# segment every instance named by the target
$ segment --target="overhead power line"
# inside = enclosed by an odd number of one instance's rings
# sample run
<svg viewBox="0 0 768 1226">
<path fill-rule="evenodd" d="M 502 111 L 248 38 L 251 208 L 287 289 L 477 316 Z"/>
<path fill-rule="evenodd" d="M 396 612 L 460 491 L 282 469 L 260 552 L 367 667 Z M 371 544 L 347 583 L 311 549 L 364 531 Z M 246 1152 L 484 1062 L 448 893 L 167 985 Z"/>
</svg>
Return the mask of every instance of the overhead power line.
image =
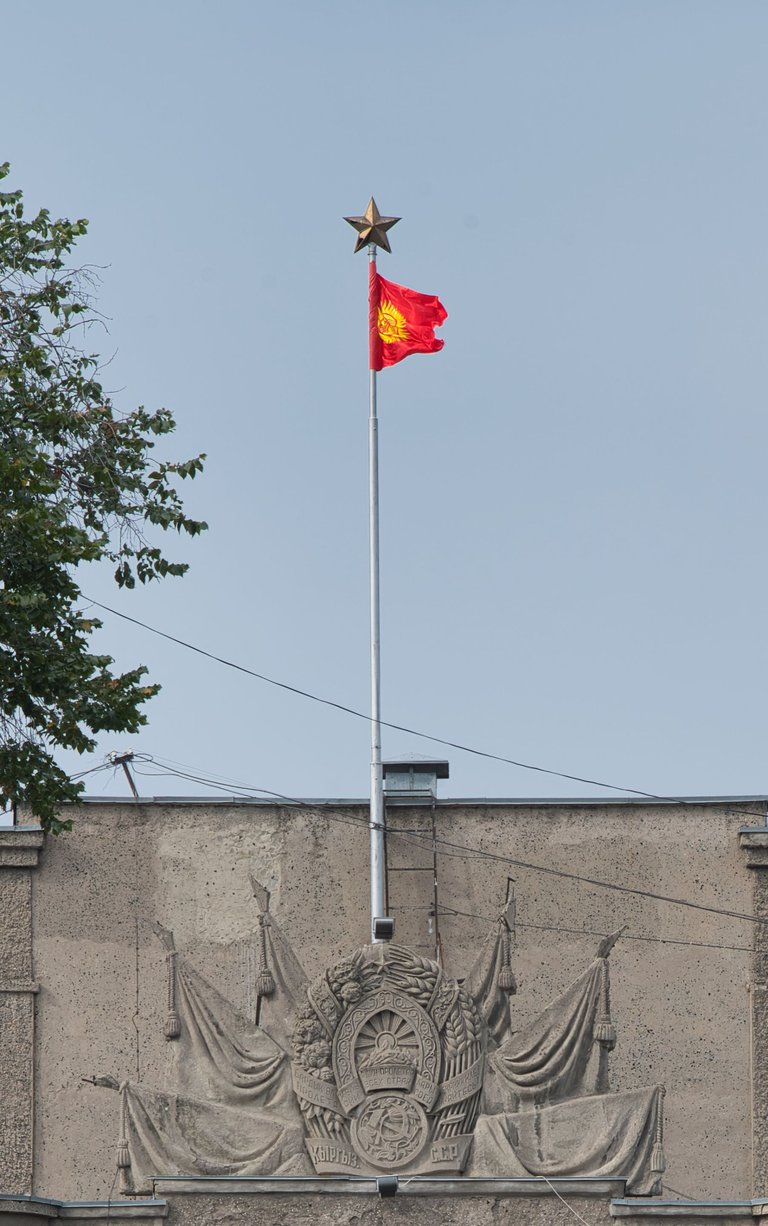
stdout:
<svg viewBox="0 0 768 1226">
<path fill-rule="evenodd" d="M 102 771 L 110 768 L 111 763 L 107 762 L 103 762 L 93 767 L 76 773 L 69 776 L 70 780 L 75 781 L 88 775 Z"/>
<path fill-rule="evenodd" d="M 663 802 L 685 804 L 696 803 L 677 797 L 666 796 L 635 788 L 622 786 L 530 763 L 467 745 L 385 720 L 379 720 L 381 726 L 476 756 L 510 765 L 525 770 L 626 794 Z M 371 723 L 370 715 L 343 704 L 281 681 L 215 654 L 84 595 L 91 605 L 101 609 L 195 653 L 281 689 Z M 745 816 L 750 815 L 766 820 L 766 812 L 754 812 L 750 814 L 742 810 Z"/>
</svg>

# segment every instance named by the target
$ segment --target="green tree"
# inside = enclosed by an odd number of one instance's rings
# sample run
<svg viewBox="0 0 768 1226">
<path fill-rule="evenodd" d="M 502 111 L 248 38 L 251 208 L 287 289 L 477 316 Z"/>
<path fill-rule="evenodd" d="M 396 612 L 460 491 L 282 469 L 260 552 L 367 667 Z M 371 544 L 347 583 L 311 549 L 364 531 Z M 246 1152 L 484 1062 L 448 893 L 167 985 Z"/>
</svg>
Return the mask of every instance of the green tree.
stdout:
<svg viewBox="0 0 768 1226">
<path fill-rule="evenodd" d="M 57 833 L 71 825 L 57 816 L 63 803 L 75 800 L 82 789 L 54 761 L 56 746 L 84 752 L 94 749 L 97 732 L 134 732 L 147 721 L 142 706 L 160 687 L 145 683 L 143 666 L 124 673 L 111 672 L 112 658 L 89 650 L 90 635 L 102 623 L 83 615 L 78 566 L 105 559 L 114 564 L 116 584 L 126 587 L 186 571 L 186 564 L 168 560 L 152 540 L 153 527 L 196 535 L 207 525 L 185 516 L 176 479 L 193 477 L 202 469 L 203 455 L 181 463 L 162 462 L 153 455 L 156 439 L 172 432 L 176 424 L 168 410 L 118 412 L 100 383 L 98 357 L 83 350 L 85 334 L 97 318 L 92 303 L 93 278 L 68 264 L 70 253 L 87 228 L 87 221 L 52 220 L 46 209 L 27 219 L 21 192 L 0 192 L 0 801 L 26 802 L 47 830 Z M 0 180 L 10 172 L 7 164 L 0 166 Z"/>
</svg>

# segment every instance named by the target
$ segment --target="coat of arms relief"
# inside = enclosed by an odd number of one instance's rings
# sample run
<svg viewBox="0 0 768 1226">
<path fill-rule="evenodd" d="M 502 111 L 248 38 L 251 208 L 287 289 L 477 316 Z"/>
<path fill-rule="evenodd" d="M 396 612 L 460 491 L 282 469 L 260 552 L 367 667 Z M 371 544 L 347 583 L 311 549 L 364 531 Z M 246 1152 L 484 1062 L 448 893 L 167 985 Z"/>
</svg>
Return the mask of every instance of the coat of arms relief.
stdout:
<svg viewBox="0 0 768 1226">
<path fill-rule="evenodd" d="M 176 948 L 173 934 L 157 924 L 168 962 L 168 1003 L 164 1032 L 176 1056 L 170 1085 L 157 1089 L 129 1082 L 122 1083 L 118 1165 L 124 1194 L 146 1194 L 158 1177 L 357 1175 L 588 1176 L 625 1179 L 628 1192 L 646 1195 L 657 1190 L 664 1165 L 662 1142 L 663 1086 L 610 1092 L 607 1060 L 617 1038 L 610 1012 L 608 957 L 612 942 L 604 942 L 590 965 L 534 1022 L 516 1031 L 510 1003 L 516 987 L 510 964 L 510 935 L 506 916 L 500 916 L 463 983 L 449 976 L 437 963 L 393 942 L 364 946 L 309 980 L 269 908 L 268 896 L 253 885 L 262 907 L 252 941 L 260 969 L 255 978 L 256 1008 L 251 1018 L 202 977 Z"/>
<path fill-rule="evenodd" d="M 307 1128 L 307 1149 L 318 1174 L 371 1170 L 409 1173 L 460 1172 L 464 1167 L 472 1139 L 483 1082 L 486 1032 L 473 999 L 435 964 L 396 944 L 380 944 L 365 948 L 333 968 L 307 990 L 307 1000 L 297 1011 L 294 1039 L 293 1084 Z"/>
</svg>

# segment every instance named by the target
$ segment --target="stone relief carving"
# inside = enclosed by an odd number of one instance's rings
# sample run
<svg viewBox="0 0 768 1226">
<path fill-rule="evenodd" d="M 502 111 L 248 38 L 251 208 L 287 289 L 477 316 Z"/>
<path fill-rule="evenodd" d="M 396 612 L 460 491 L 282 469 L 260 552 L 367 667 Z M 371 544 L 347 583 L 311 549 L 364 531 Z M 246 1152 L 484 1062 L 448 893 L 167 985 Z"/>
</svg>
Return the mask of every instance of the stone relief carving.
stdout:
<svg viewBox="0 0 768 1226">
<path fill-rule="evenodd" d="M 394 943 L 365 947 L 332 968 L 311 985 L 297 1011 L 294 1038 L 293 1084 L 307 1128 L 307 1148 L 317 1174 L 370 1170 L 420 1173 L 461 1171 L 469 1149 L 483 1081 L 485 1031 L 474 1001 L 434 963 Z"/>
<path fill-rule="evenodd" d="M 513 1031 L 509 1000 L 516 988 L 510 965 L 509 914 L 501 915 L 463 984 L 446 975 L 439 965 L 394 942 L 362 947 L 309 981 L 269 909 L 269 893 L 253 883 L 260 914 L 253 939 L 259 953 L 257 1021 L 250 1021 L 184 960 L 170 932 L 156 924 L 168 963 L 168 1008 L 163 1032 L 177 1051 L 177 1082 L 172 1093 L 123 1082 L 118 1162 L 123 1193 L 145 1193 L 156 1175 L 429 1174 L 517 1176 L 558 1174 L 624 1177 L 629 1192 L 652 1194 L 664 1168 L 662 1144 L 663 1087 L 609 1093 L 607 1059 L 617 1040 L 610 1012 L 608 955 L 619 934 L 604 940 L 593 963 L 529 1027 Z"/>
</svg>

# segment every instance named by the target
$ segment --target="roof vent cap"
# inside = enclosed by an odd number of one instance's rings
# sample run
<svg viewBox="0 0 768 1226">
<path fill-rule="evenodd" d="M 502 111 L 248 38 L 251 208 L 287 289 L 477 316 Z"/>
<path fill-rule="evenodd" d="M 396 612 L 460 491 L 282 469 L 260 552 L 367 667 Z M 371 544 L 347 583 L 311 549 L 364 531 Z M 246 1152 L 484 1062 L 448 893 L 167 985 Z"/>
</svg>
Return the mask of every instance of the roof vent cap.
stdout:
<svg viewBox="0 0 768 1226">
<path fill-rule="evenodd" d="M 422 797 L 435 797 L 437 790 L 437 780 L 449 778 L 449 762 L 444 760 L 408 760 L 406 761 L 389 761 L 382 764 L 383 768 L 384 788 L 389 798 Z"/>
</svg>

